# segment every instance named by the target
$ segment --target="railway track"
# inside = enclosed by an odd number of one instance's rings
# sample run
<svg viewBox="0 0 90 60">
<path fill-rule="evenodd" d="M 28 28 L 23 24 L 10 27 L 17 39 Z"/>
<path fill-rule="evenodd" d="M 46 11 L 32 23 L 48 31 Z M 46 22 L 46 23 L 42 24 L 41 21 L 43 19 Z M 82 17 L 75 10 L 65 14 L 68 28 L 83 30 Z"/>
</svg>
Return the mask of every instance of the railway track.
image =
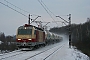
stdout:
<svg viewBox="0 0 90 60">
<path fill-rule="evenodd" d="M 11 57 L 15 57 L 14 56 L 22 54 L 27 52 L 28 51 L 24 51 L 16 50 L 18 51 L 7 53 L 9 54 L 4 54 L 1 56 L 0 57 L 1 57 L 0 60 L 6 59 Z"/>
<path fill-rule="evenodd" d="M 21 50 L 17 50 L 7 53 L 5 53 L 1 55 L 0 56 L 2 56 L 15 53 L 20 51 Z"/>
<path fill-rule="evenodd" d="M 51 48 L 51 49 L 47 49 L 47 50 L 41 52 L 29 57 L 29 58 L 24 59 L 26 60 L 31 60 L 35 59 L 35 56 L 37 59 L 37 55 L 39 57 L 43 55 L 44 53 L 46 56 L 40 59 L 42 60 L 46 60 L 48 58 L 60 49 L 65 45 L 65 43 L 63 44 L 59 47 L 54 50 L 53 49 L 54 48 L 56 47 Z M 45 53 L 49 51 L 50 51 L 53 50 L 53 52 L 50 52 L 50 53 L 46 55 Z"/>
<path fill-rule="evenodd" d="M 33 51 L 20 51 L 14 52 L 9 55 L 7 53 L 6 57 L 4 54 L 4 57 L 2 57 L 0 56 L 1 57 L 0 60 L 35 60 L 33 59 L 38 57 L 37 56 L 39 57 L 44 54 L 52 50 L 54 51 L 52 52 L 51 52 L 47 54 L 46 55 L 46 56 L 41 59 L 44 60 L 45 60 L 52 55 L 57 51 L 63 47 L 65 43 L 64 44 L 60 44 L 60 46 L 59 47 L 55 46 L 44 50 L 44 48 L 39 48 L 43 50 L 44 51 L 40 51 L 37 49 Z M 58 43 L 57 42 L 57 44 L 58 44 Z M 47 45 L 47 47 L 48 47 L 48 46 Z M 56 50 L 54 50 L 54 49 L 55 49 Z"/>
<path fill-rule="evenodd" d="M 55 50 L 50 54 L 43 59 L 44 60 L 46 60 L 48 58 L 60 49 L 66 44 L 64 44 Z"/>
</svg>

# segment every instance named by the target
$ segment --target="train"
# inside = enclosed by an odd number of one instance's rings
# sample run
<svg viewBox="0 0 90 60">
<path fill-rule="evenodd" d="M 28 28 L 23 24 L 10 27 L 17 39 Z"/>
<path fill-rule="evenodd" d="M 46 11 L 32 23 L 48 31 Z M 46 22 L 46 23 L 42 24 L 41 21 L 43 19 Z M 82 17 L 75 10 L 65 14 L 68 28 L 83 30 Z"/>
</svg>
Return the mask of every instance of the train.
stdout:
<svg viewBox="0 0 90 60">
<path fill-rule="evenodd" d="M 16 35 L 17 46 L 19 49 L 22 48 L 28 48 L 32 50 L 36 47 L 38 47 L 48 45 L 53 43 L 60 42 L 62 39 L 63 38 L 58 35 L 53 33 L 52 33 L 47 30 L 45 30 L 35 26 L 27 24 L 24 25 L 19 27 L 18 27 Z"/>
</svg>

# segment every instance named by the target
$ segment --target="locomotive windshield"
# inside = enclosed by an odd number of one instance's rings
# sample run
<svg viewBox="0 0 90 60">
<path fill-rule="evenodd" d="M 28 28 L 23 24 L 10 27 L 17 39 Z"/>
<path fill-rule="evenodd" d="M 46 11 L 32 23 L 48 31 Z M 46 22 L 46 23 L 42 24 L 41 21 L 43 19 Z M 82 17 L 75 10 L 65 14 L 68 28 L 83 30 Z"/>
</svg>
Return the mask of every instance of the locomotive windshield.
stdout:
<svg viewBox="0 0 90 60">
<path fill-rule="evenodd" d="M 32 29 L 19 29 L 18 31 L 18 35 L 31 35 L 32 33 Z"/>
</svg>

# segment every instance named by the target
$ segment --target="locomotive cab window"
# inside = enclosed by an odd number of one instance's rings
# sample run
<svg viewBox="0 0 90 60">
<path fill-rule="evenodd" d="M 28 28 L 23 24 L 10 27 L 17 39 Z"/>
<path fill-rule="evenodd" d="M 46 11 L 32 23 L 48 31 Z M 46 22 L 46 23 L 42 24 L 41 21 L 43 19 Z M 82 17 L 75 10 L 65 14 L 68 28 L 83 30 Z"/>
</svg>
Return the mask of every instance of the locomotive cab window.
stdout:
<svg viewBox="0 0 90 60">
<path fill-rule="evenodd" d="M 18 35 L 31 35 L 32 33 L 32 29 L 19 29 L 18 31 Z"/>
<path fill-rule="evenodd" d="M 35 29 L 34 34 L 36 34 L 36 30 Z"/>
</svg>

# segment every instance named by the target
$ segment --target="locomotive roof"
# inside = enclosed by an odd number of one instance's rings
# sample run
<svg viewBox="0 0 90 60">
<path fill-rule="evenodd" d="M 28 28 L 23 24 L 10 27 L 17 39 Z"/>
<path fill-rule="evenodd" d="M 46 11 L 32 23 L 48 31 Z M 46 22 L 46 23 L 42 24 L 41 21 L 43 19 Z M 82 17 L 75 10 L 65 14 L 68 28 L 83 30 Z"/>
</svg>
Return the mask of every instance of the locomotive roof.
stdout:
<svg viewBox="0 0 90 60">
<path fill-rule="evenodd" d="M 25 29 L 26 26 L 28 29 L 32 29 L 33 27 L 38 30 L 44 31 L 44 30 L 38 27 L 31 25 L 25 25 L 27 26 L 24 25 L 22 26 L 21 26 L 17 29 Z"/>
</svg>

